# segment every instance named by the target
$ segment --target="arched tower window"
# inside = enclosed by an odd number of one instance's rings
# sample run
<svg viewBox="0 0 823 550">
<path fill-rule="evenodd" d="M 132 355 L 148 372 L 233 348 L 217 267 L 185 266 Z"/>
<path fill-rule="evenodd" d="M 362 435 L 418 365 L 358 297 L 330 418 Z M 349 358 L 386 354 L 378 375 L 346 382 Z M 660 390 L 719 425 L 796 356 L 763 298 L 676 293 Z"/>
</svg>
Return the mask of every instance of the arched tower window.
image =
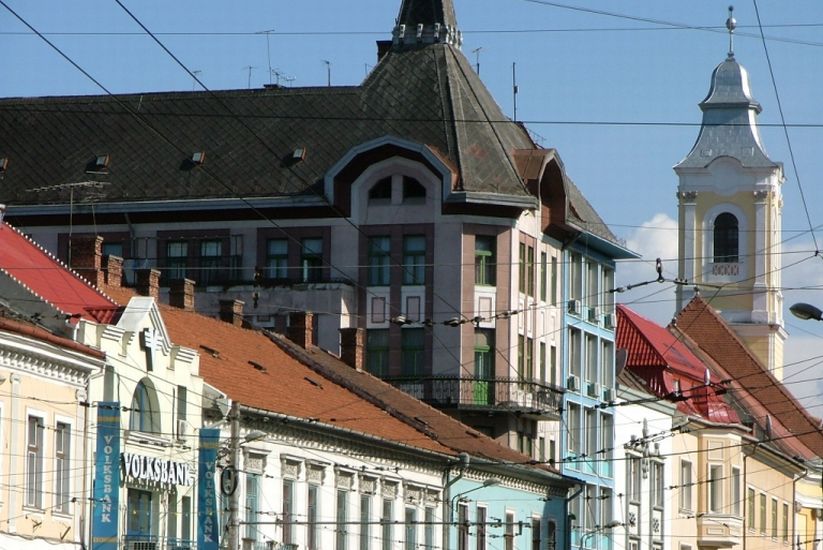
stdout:
<svg viewBox="0 0 823 550">
<path fill-rule="evenodd" d="M 149 380 L 144 379 L 138 383 L 132 398 L 129 430 L 150 433 L 160 433 L 160 413 L 156 393 L 152 384 Z"/>
<path fill-rule="evenodd" d="M 739 260 L 739 236 L 738 219 L 732 214 L 728 212 L 724 212 L 717 216 L 714 222 L 713 236 L 714 248 L 714 263 L 737 263 Z"/>
<path fill-rule="evenodd" d="M 382 179 L 372 186 L 369 192 L 369 200 L 390 200 L 392 193 L 392 179 L 390 176 Z"/>
</svg>

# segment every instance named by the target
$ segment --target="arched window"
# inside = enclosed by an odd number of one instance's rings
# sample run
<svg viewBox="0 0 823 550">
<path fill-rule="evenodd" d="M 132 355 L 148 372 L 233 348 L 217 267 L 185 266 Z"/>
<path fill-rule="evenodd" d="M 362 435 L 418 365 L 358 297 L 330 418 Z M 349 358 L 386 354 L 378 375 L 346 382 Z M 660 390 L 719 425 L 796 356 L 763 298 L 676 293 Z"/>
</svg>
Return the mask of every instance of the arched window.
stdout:
<svg viewBox="0 0 823 550">
<path fill-rule="evenodd" d="M 411 199 L 424 199 L 426 195 L 426 188 L 417 180 L 408 176 L 404 176 L 403 181 L 403 197 L 404 201 Z"/>
<path fill-rule="evenodd" d="M 392 192 L 392 179 L 390 176 L 380 180 L 369 189 L 369 201 L 378 200 L 390 200 Z"/>
<path fill-rule="evenodd" d="M 138 383 L 132 398 L 129 430 L 150 433 L 160 433 L 160 416 L 158 404 L 155 392 L 152 383 L 146 379 Z"/>
<path fill-rule="evenodd" d="M 713 238 L 714 248 L 714 263 L 737 263 L 739 260 L 739 242 L 738 219 L 732 214 L 728 212 L 724 212 L 717 216 L 714 222 Z"/>
</svg>

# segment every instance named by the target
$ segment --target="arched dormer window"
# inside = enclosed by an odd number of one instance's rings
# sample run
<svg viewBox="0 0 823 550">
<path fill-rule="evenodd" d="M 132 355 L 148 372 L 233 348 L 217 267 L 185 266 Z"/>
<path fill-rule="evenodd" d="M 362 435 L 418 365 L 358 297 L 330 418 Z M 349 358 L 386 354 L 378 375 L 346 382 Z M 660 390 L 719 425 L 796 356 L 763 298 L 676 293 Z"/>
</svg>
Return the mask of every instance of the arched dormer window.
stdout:
<svg viewBox="0 0 823 550">
<path fill-rule="evenodd" d="M 372 186 L 369 192 L 369 201 L 380 200 L 391 200 L 392 188 L 392 179 L 390 176 L 382 179 Z"/>
<path fill-rule="evenodd" d="M 131 406 L 131 412 L 129 428 L 132 431 L 136 431 L 150 433 L 160 433 L 160 414 L 157 397 L 152 383 L 149 380 L 145 379 L 139 382 L 133 395 Z"/>
<path fill-rule="evenodd" d="M 426 195 L 426 188 L 417 180 L 408 176 L 404 176 L 403 181 L 403 200 L 406 201 L 410 199 L 425 199 Z"/>
<path fill-rule="evenodd" d="M 737 263 L 739 260 L 739 234 L 738 219 L 732 214 L 728 212 L 724 212 L 717 216 L 714 222 L 713 234 L 714 254 L 714 263 Z"/>
</svg>

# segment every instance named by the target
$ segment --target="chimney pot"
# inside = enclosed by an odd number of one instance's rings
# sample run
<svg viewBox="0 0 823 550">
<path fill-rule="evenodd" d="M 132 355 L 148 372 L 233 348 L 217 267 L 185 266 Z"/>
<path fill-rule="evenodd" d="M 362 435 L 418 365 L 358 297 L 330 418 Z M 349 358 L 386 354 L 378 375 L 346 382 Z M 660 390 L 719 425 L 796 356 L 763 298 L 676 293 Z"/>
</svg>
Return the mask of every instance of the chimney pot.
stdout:
<svg viewBox="0 0 823 550">
<path fill-rule="evenodd" d="M 136 284 L 137 291 L 140 295 L 153 297 L 155 300 L 159 300 L 159 284 L 161 272 L 158 270 L 150 268 L 146 268 L 136 270 L 137 286 Z"/>
<path fill-rule="evenodd" d="M 107 257 L 106 278 L 106 284 L 111 287 L 122 287 L 123 269 L 124 259 L 118 256 L 110 255 Z"/>
<path fill-rule="evenodd" d="M 105 275 L 102 269 L 102 250 L 103 238 L 99 236 L 76 236 L 71 238 L 70 243 L 70 268 L 86 279 L 97 288 L 101 288 L 105 282 Z"/>
<path fill-rule="evenodd" d="M 300 346 L 305 349 L 314 344 L 313 328 L 314 322 L 314 315 L 310 312 L 296 312 L 291 314 L 289 318 L 290 322 L 288 330 L 288 338 Z"/>
<path fill-rule="evenodd" d="M 340 329 L 341 341 L 341 360 L 348 365 L 359 371 L 364 370 L 365 364 L 365 330 L 361 328 L 344 328 Z"/>
<path fill-rule="evenodd" d="M 195 311 L 195 281 L 185 278 L 183 279 L 175 280 L 171 282 L 169 292 L 169 305 L 182 309 L 185 311 Z"/>
<path fill-rule="evenodd" d="M 219 301 L 220 309 L 220 318 L 222 321 L 230 323 L 238 327 L 242 327 L 244 322 L 244 317 L 243 313 L 245 302 L 237 299 L 222 299 Z"/>
</svg>

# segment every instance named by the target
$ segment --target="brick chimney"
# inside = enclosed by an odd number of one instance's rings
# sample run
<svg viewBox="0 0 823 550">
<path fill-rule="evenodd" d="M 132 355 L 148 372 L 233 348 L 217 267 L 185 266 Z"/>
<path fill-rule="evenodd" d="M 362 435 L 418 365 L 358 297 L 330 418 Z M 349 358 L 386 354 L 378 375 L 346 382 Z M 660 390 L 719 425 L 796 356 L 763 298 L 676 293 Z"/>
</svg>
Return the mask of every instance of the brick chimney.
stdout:
<svg viewBox="0 0 823 550">
<path fill-rule="evenodd" d="M 289 320 L 288 335 L 289 339 L 300 346 L 305 349 L 314 344 L 313 328 L 314 320 L 313 312 L 295 312 L 290 315 Z"/>
<path fill-rule="evenodd" d="M 110 255 L 107 257 L 106 278 L 106 284 L 111 287 L 122 287 L 123 269 L 124 259 L 118 256 Z"/>
<path fill-rule="evenodd" d="M 101 289 L 105 282 L 105 275 L 102 269 L 102 250 L 103 238 L 99 236 L 78 236 L 70 238 L 70 268 L 86 279 L 93 285 Z"/>
<path fill-rule="evenodd" d="M 175 280 L 171 282 L 169 292 L 169 304 L 174 307 L 180 308 L 186 311 L 195 311 L 195 281 L 185 278 L 183 279 Z"/>
<path fill-rule="evenodd" d="M 364 370 L 365 364 L 365 330 L 361 328 L 344 328 L 340 329 L 341 351 L 341 360 L 348 365 L 359 371 Z"/>
<path fill-rule="evenodd" d="M 148 268 L 136 270 L 136 290 L 140 295 L 153 297 L 157 301 L 159 298 L 159 284 L 161 272 L 159 270 Z"/>
<path fill-rule="evenodd" d="M 245 302 L 237 299 L 221 299 L 219 302 L 220 309 L 219 316 L 222 321 L 233 324 L 235 326 L 242 327 L 244 322 L 244 317 L 243 313 Z"/>
</svg>

